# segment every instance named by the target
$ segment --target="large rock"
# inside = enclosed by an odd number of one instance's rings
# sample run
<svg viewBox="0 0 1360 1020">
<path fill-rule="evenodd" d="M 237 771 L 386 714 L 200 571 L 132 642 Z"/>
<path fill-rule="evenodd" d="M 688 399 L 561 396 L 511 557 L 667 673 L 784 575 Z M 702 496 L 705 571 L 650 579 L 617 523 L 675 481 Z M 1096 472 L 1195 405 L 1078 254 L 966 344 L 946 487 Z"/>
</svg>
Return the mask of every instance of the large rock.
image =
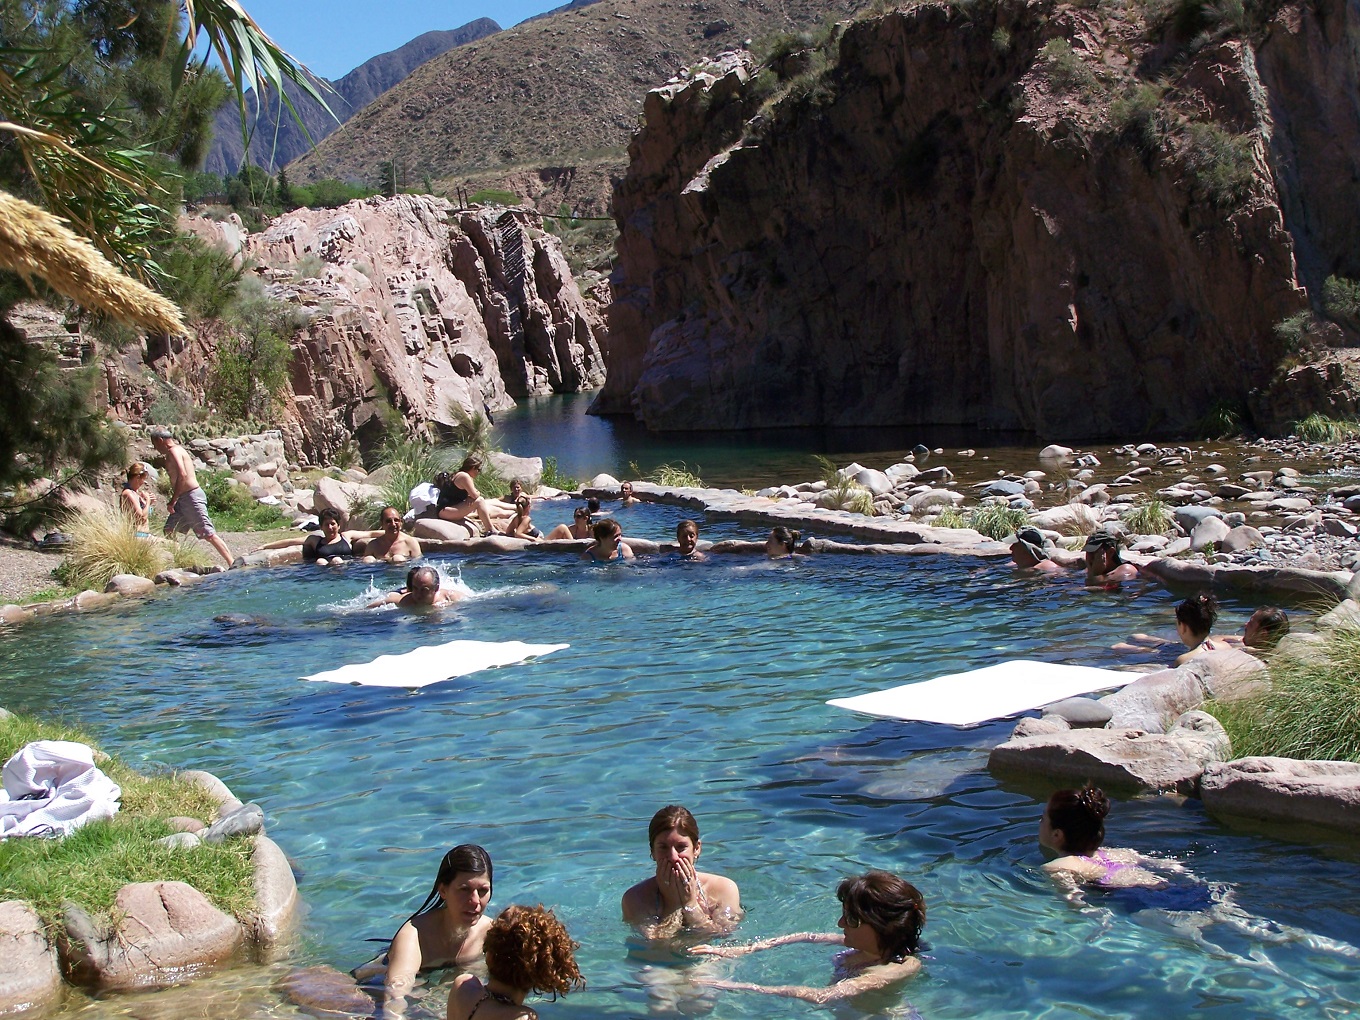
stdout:
<svg viewBox="0 0 1360 1020">
<path fill-rule="evenodd" d="M 1033 526 L 1045 531 L 1053 531 L 1065 534 L 1091 533 L 1102 521 L 1101 512 L 1081 503 L 1069 503 L 1047 509 L 1031 515 L 1030 522 Z"/>
<path fill-rule="evenodd" d="M 41 920 L 28 904 L 15 900 L 0 902 L 0 986 L 0 1017 L 40 1011 L 53 1002 L 61 991 L 61 978 L 56 951 L 49 943 Z"/>
<path fill-rule="evenodd" d="M 1209 516 L 1200 521 L 1194 528 L 1190 536 L 1192 550 L 1200 551 L 1211 550 L 1216 546 L 1224 542 L 1232 530 L 1219 516 Z"/>
<path fill-rule="evenodd" d="M 344 481 L 325 476 L 317 480 L 313 494 L 313 503 L 315 511 L 319 515 L 324 509 L 334 509 L 340 512 L 345 520 L 341 523 L 347 522 L 352 509 L 365 500 L 381 498 L 382 491 L 379 487 L 360 482 Z"/>
<path fill-rule="evenodd" d="M 1259 690 L 1264 681 L 1265 663 L 1240 649 L 1226 649 L 1197 656 L 1183 666 L 1158 671 L 1139 678 L 1119 691 L 1101 698 L 1100 702 L 1113 713 L 1109 726 L 1136 728 L 1152 733 L 1161 733 L 1169 721 L 1200 707 L 1207 698 L 1235 699 Z"/>
<path fill-rule="evenodd" d="M 280 942 L 294 916 L 299 901 L 295 877 L 288 861 L 282 850 L 268 836 L 256 835 L 252 861 L 255 898 L 248 922 L 250 937 L 261 946 L 274 946 Z"/>
<path fill-rule="evenodd" d="M 275 987 L 304 1012 L 313 1016 L 343 1016 L 358 1017 L 370 1015 L 374 1009 L 374 999 L 359 988 L 352 976 L 328 966 L 316 966 L 292 971 L 279 980 Z"/>
<path fill-rule="evenodd" d="M 443 520 L 439 518 L 420 518 L 410 528 L 410 534 L 419 539 L 431 539 L 451 541 L 464 541 L 477 537 L 481 532 L 476 523 L 469 520 L 456 522 Z"/>
<path fill-rule="evenodd" d="M 496 451 L 487 454 L 488 465 L 508 482 L 516 479 L 521 482 L 526 492 L 533 493 L 542 481 L 543 460 L 539 457 L 519 457 Z"/>
<path fill-rule="evenodd" d="M 1168 733 L 1147 733 L 1138 729 L 1075 729 L 1012 739 L 994 748 L 989 756 L 988 769 L 1001 774 L 1043 778 L 1054 783 L 1076 786 L 1088 781 L 1102 787 L 1121 790 L 1166 791 L 1193 794 L 1206 765 L 1228 754 L 1227 738 L 1216 721 L 1202 713 L 1193 713 L 1195 717 L 1173 727 Z"/>
<path fill-rule="evenodd" d="M 152 579 L 132 574 L 115 574 L 106 585 L 105 592 L 118 594 L 125 597 L 140 596 L 150 594 L 155 590 L 156 582 Z"/>
<path fill-rule="evenodd" d="M 1275 757 L 1250 757 L 1211 764 L 1206 767 L 1201 784 L 1201 795 L 1206 808 L 1211 814 L 1293 825 L 1308 823 L 1360 836 L 1360 763 L 1345 761 L 1306 761 Z"/>
<path fill-rule="evenodd" d="M 241 924 L 212 905 L 203 894 L 184 882 L 150 882 L 125 885 L 117 894 L 113 910 L 114 926 L 110 931 L 99 928 L 83 910 L 68 906 L 61 947 L 64 970 L 74 982 L 102 991 L 163 986 L 187 981 L 200 971 L 230 959 L 240 945 L 244 935 Z"/>
</svg>

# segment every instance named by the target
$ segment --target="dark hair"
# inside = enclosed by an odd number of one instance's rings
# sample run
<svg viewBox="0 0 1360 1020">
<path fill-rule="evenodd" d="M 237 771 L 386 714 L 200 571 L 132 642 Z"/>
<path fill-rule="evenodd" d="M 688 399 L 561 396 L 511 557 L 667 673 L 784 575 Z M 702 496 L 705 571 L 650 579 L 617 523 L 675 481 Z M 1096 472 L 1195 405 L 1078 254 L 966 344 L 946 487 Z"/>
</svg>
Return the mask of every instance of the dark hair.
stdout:
<svg viewBox="0 0 1360 1020">
<path fill-rule="evenodd" d="M 411 918 L 430 911 L 443 908 L 444 904 L 440 897 L 439 886 L 448 884 L 459 873 L 487 876 L 488 884 L 494 888 L 494 873 L 492 860 L 488 852 L 479 845 L 461 844 L 447 851 L 441 860 L 433 886 L 422 905 L 412 914 Z"/>
<path fill-rule="evenodd" d="M 1175 613 L 1177 621 L 1185 625 L 1194 636 L 1208 635 L 1218 615 L 1218 605 L 1213 596 L 1205 591 L 1183 601 L 1177 607 Z"/>
<path fill-rule="evenodd" d="M 863 875 L 845 879 L 838 885 L 836 895 L 842 904 L 847 923 L 867 923 L 877 935 L 883 960 L 899 962 L 919 949 L 921 931 L 926 921 L 926 909 L 922 895 L 912 884 L 888 872 L 871 871 Z"/>
<path fill-rule="evenodd" d="M 602 541 L 609 537 L 616 537 L 622 534 L 622 529 L 617 520 L 609 516 L 593 524 L 592 533 L 596 541 Z"/>
<path fill-rule="evenodd" d="M 786 528 L 782 526 L 777 526 L 772 529 L 771 537 L 783 544 L 789 553 L 793 553 L 796 545 L 802 535 L 800 531 L 790 531 Z"/>
<path fill-rule="evenodd" d="M 593 515 L 600 511 L 600 500 L 596 497 L 589 497 L 586 502 L 586 509 Z"/>
<path fill-rule="evenodd" d="M 470 453 L 464 459 L 459 469 L 460 472 L 479 471 L 483 468 L 483 460 L 478 454 Z"/>
<path fill-rule="evenodd" d="M 589 519 L 591 516 L 591 511 L 586 507 L 578 507 L 574 510 L 573 519 Z"/>
<path fill-rule="evenodd" d="M 574 959 L 574 950 L 578 947 L 554 913 L 540 905 L 533 907 L 513 905 L 506 907 L 492 923 L 485 937 L 484 950 L 488 975 L 512 988 L 537 993 L 568 994 L 571 990 L 584 987 L 585 982 Z"/>
<path fill-rule="evenodd" d="M 1109 800 L 1101 789 L 1089 784 L 1080 789 L 1065 789 L 1055 792 L 1050 798 L 1046 807 L 1050 828 L 1063 831 L 1063 848 L 1066 853 L 1085 856 L 1094 852 L 1104 840 L 1104 820 L 1109 811 Z"/>
<path fill-rule="evenodd" d="M 438 489 L 443 489 L 452 483 L 452 475 L 446 471 L 440 471 L 434 476 L 433 483 Z"/>
<path fill-rule="evenodd" d="M 337 509 L 333 507 L 326 507 L 319 513 L 318 517 L 320 522 L 325 522 L 329 520 L 333 520 L 338 524 L 343 524 L 345 519 L 343 514 Z"/>
<path fill-rule="evenodd" d="M 1248 628 L 1254 620 L 1256 625 L 1255 640 L 1250 647 L 1272 648 L 1290 631 L 1290 625 L 1287 615 L 1282 609 L 1271 606 L 1257 608 L 1248 622 Z"/>
<path fill-rule="evenodd" d="M 418 565 L 411 568 L 408 572 L 406 580 L 406 585 L 408 589 L 414 588 L 416 580 L 420 575 L 429 575 L 438 585 L 439 581 L 439 575 L 437 569 L 432 566 L 426 565 Z"/>
<path fill-rule="evenodd" d="M 648 832 L 648 844 L 649 850 L 653 847 L 657 837 L 668 831 L 677 830 L 697 844 L 700 840 L 699 828 L 696 819 L 686 808 L 678 805 L 668 805 L 656 812 L 650 822 Z"/>
<path fill-rule="evenodd" d="M 514 504 L 518 510 L 522 510 L 526 511 L 531 509 L 532 502 L 530 497 L 526 494 L 522 493 L 516 499 Z"/>
</svg>

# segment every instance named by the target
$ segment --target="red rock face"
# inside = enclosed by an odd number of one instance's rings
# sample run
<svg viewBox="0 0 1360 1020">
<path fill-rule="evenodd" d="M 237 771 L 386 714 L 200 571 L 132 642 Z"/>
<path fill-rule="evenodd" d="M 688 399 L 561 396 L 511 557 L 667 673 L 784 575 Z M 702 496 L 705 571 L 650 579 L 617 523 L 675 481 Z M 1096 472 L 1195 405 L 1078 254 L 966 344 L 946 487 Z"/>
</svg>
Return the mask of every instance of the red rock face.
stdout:
<svg viewBox="0 0 1360 1020">
<path fill-rule="evenodd" d="M 603 323 L 581 296 L 557 242 L 531 213 L 457 210 L 435 196 L 402 196 L 391 199 L 367 199 L 333 210 L 300 209 L 277 218 L 264 232 L 245 235 L 241 246 L 274 297 L 300 305 L 311 321 L 294 339 L 283 426 L 289 457 L 325 464 L 352 438 L 377 439 L 388 403 L 417 431 L 432 423 L 455 424 L 453 408 L 493 412 L 514 406 L 514 397 L 591 388 L 603 383 Z M 151 352 L 153 367 L 171 382 L 200 392 L 221 328 L 209 324 L 191 344 Z"/>
<path fill-rule="evenodd" d="M 632 414 L 654 429 L 691 429 L 805 425 L 946 424 L 1022 428 L 1079 439 L 1189 428 L 1220 400 L 1242 405 L 1269 382 L 1285 351 L 1274 324 L 1309 305 L 1306 293 L 1359 257 L 1348 242 L 1360 225 L 1354 181 L 1360 152 L 1355 55 L 1340 43 L 1357 15 L 1343 0 L 1325 0 L 1319 8 L 1287 7 L 1253 45 L 1225 37 L 1190 49 L 1144 25 L 1105 22 L 1095 11 L 1048 3 L 918 7 L 852 23 L 843 31 L 834 68 L 803 92 L 764 107 L 749 64 L 651 92 L 614 205 L 621 233 L 610 321 L 609 377 L 595 410 Z M 1247 179 L 1231 199 L 1213 196 L 1197 122 L 1241 138 Z M 1137 84 L 1167 76 L 1156 142 L 1142 145 L 1112 110 Z M 1066 49 L 1090 77 L 1087 87 L 1062 86 L 1054 46 Z M 1303 166 L 1314 144 L 1327 150 L 1324 170 Z"/>
</svg>

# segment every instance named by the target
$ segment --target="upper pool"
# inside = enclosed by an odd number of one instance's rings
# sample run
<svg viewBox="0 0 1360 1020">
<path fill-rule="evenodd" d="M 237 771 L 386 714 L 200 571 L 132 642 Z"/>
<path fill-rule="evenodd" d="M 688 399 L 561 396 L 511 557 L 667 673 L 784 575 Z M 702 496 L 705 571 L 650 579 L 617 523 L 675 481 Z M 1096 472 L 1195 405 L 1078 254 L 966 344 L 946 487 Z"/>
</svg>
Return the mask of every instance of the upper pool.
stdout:
<svg viewBox="0 0 1360 1020">
<path fill-rule="evenodd" d="M 1171 596 L 1153 587 L 1090 593 L 1077 578 L 1017 579 L 1005 565 L 937 558 L 823 557 L 775 564 L 727 557 L 700 565 L 653 560 L 610 568 L 530 555 L 438 559 L 482 596 L 435 617 L 344 610 L 370 584 L 397 585 L 396 568 L 243 570 L 140 606 L 36 622 L 0 636 L 5 708 L 78 721 L 131 761 L 211 770 L 266 809 L 271 834 L 296 861 L 308 910 L 296 960 L 350 967 L 372 953 L 364 938 L 388 935 L 425 894 L 442 851 L 459 841 L 485 844 L 497 862 L 493 911 L 515 901 L 553 904 L 577 940 L 588 990 L 544 1008 L 544 1016 L 645 1017 L 679 1008 L 720 1018 L 803 1016 L 807 1005 L 737 992 L 689 1000 L 681 971 L 636 953 L 618 916 L 621 891 L 648 873 L 646 821 L 664 803 L 689 805 L 704 828 L 703 865 L 737 879 L 749 913 L 736 938 L 835 927 L 837 879 L 872 867 L 897 871 L 921 887 L 929 908 L 925 975 L 895 994 L 838 1008 L 837 1016 L 889 1015 L 911 1004 L 925 1017 L 1314 1017 L 1355 1013 L 1354 960 L 1301 942 L 1265 943 L 1215 924 L 1200 934 L 1168 917 L 1077 909 L 1060 900 L 1038 868 L 1039 793 L 999 785 L 985 769 L 987 751 L 1010 731 L 1008 722 L 966 730 L 875 721 L 826 707 L 825 699 L 1020 657 L 1110 665 L 1109 645 L 1137 628 L 1169 632 Z M 1151 798 L 1115 804 L 1109 841 L 1176 856 L 1205 880 L 1230 884 L 1245 911 L 1333 939 L 1360 945 L 1360 887 L 1351 848 L 1280 842 L 1222 827 L 1193 802 Z M 527 665 L 479 673 L 417 692 L 300 683 L 300 674 L 459 638 L 569 642 L 571 648 Z M 706 965 L 744 979 L 824 983 L 829 976 L 827 947 L 808 947 Z M 619 513 L 629 534 L 659 538 L 671 533 L 679 512 L 647 505 Z M 706 539 L 751 533 L 727 523 L 703 528 Z M 1226 623 L 1239 628 L 1250 607 L 1230 603 Z M 541 526 L 566 518 L 566 508 L 534 514 Z M 224 613 L 258 616 L 252 624 L 214 622 Z M 276 1005 L 235 1015 L 279 1015 Z"/>
</svg>

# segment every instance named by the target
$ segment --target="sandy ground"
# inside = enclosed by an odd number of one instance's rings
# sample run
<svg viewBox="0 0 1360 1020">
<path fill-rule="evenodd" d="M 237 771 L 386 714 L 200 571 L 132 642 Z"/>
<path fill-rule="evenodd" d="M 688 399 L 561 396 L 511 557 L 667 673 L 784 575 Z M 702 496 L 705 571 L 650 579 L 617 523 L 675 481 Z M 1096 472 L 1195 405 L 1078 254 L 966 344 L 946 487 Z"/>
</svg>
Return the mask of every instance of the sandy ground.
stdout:
<svg viewBox="0 0 1360 1020">
<path fill-rule="evenodd" d="M 21 602 L 46 589 L 56 589 L 62 587 L 50 572 L 63 561 L 59 553 L 37 551 L 33 548 L 10 541 L 0 541 L 0 604 Z M 235 555 L 243 555 L 258 549 L 265 543 L 277 539 L 287 531 L 270 531 L 245 533 L 221 532 L 222 536 Z"/>
</svg>

